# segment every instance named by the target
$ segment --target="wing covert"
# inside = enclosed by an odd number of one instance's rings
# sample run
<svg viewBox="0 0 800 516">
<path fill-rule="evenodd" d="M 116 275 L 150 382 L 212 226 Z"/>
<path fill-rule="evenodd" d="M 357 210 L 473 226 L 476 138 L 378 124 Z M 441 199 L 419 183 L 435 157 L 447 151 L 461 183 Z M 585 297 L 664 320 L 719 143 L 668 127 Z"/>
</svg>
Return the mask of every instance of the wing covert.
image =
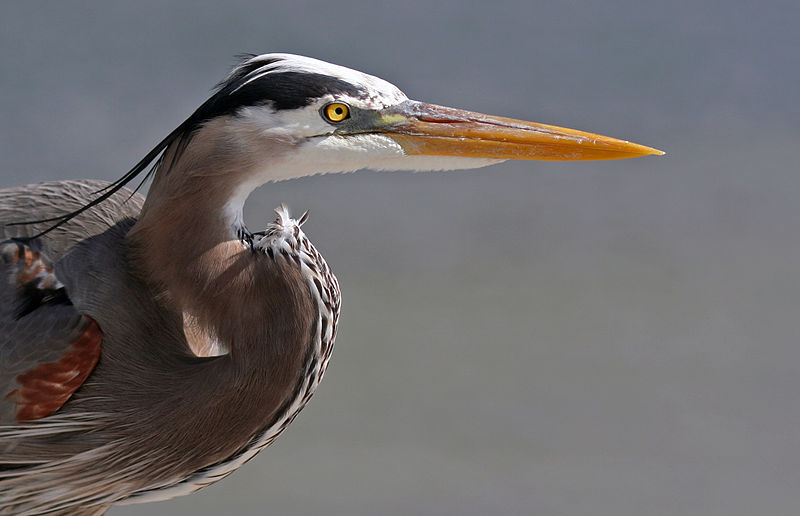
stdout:
<svg viewBox="0 0 800 516">
<path fill-rule="evenodd" d="M 0 242 L 0 424 L 14 424 L 47 416 L 60 408 L 84 382 L 94 368 L 99 358 L 102 335 L 96 322 L 76 310 L 47 260 L 29 245 L 15 240 Z"/>
</svg>

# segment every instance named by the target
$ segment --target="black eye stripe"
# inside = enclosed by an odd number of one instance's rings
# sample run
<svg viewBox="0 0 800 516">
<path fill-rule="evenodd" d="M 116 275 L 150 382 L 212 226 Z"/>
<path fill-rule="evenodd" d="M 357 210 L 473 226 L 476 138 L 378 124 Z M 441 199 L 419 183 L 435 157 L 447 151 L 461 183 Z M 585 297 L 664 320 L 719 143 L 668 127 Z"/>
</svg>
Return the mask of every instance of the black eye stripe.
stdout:
<svg viewBox="0 0 800 516">
<path fill-rule="evenodd" d="M 270 104 L 277 110 L 296 109 L 310 105 L 316 100 L 326 95 L 360 97 L 367 95 L 364 89 L 349 82 L 322 74 L 299 72 L 280 72 L 266 74 L 248 83 L 247 75 L 235 77 L 225 84 L 186 121 L 189 129 L 197 127 L 207 121 L 220 116 L 235 114 L 240 108 Z"/>
</svg>

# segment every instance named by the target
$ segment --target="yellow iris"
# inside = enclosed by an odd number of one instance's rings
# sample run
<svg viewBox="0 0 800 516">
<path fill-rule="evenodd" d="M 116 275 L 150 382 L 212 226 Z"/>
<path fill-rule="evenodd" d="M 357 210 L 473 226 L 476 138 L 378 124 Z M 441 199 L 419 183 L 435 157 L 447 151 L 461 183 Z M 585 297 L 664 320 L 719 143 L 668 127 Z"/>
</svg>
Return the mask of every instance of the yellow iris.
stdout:
<svg viewBox="0 0 800 516">
<path fill-rule="evenodd" d="M 346 104 L 340 103 L 335 102 L 327 105 L 324 110 L 325 117 L 332 122 L 341 122 L 349 117 L 349 108 Z"/>
</svg>

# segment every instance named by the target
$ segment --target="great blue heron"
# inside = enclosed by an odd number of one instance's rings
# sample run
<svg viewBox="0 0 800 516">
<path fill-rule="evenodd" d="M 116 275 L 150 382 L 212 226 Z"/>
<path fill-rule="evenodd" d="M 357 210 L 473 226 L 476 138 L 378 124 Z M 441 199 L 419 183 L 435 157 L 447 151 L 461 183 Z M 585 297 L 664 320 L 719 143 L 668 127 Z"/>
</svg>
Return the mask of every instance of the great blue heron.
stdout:
<svg viewBox="0 0 800 516">
<path fill-rule="evenodd" d="M 195 491 L 230 474 L 275 439 L 306 404 L 322 378 L 333 348 L 340 303 L 339 284 L 324 260 L 300 229 L 305 219 L 294 220 L 283 206 L 264 232 L 250 233 L 243 222 L 242 207 L 251 190 L 266 182 L 315 174 L 361 169 L 424 170 L 480 167 L 507 159 L 579 160 L 624 158 L 663 153 L 644 146 L 589 133 L 415 102 L 387 81 L 346 68 L 293 54 L 264 54 L 243 60 L 204 103 L 116 183 L 82 180 L 32 185 L 0 191 L 0 218 L 2 222 L 0 320 L 0 514 L 103 514 L 111 504 L 161 500 Z M 123 188 L 149 168 L 153 179 L 147 199 Z"/>
</svg>

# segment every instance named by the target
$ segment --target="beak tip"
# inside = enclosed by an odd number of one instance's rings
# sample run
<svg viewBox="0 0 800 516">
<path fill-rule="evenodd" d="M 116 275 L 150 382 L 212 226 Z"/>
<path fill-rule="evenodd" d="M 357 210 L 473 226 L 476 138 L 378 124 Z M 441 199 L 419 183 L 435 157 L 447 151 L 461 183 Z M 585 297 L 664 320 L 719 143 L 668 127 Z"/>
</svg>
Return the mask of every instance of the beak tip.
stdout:
<svg viewBox="0 0 800 516">
<path fill-rule="evenodd" d="M 666 154 L 664 151 L 654 148 L 642 145 L 636 144 L 631 144 L 637 146 L 640 153 L 639 156 L 647 156 L 651 155 L 656 156 L 662 156 Z"/>
</svg>

